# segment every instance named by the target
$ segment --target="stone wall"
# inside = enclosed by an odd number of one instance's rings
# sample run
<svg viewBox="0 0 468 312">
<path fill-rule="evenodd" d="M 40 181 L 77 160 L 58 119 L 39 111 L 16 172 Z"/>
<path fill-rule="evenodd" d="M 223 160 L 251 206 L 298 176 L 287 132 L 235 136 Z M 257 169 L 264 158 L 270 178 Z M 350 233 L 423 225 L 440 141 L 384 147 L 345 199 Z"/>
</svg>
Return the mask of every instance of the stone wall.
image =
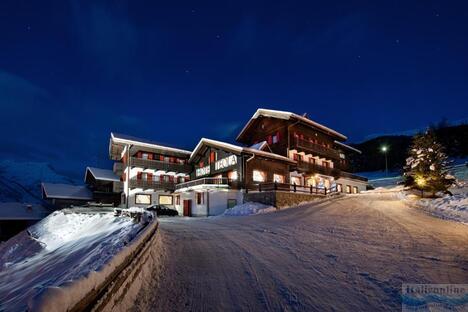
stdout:
<svg viewBox="0 0 468 312">
<path fill-rule="evenodd" d="M 277 191 L 268 191 L 266 192 L 253 192 L 244 194 L 244 202 L 259 202 L 264 204 L 273 206 L 279 209 L 286 207 L 293 206 L 297 205 L 304 202 L 311 201 L 317 198 L 324 198 L 324 195 L 316 194 L 300 193 Z"/>
<path fill-rule="evenodd" d="M 276 203 L 275 207 L 279 209 L 286 207 L 293 206 L 297 205 L 301 203 L 311 201 L 318 198 L 325 198 L 325 195 L 313 194 L 302 193 L 286 192 L 278 192 L 277 190 L 276 195 Z"/>
</svg>

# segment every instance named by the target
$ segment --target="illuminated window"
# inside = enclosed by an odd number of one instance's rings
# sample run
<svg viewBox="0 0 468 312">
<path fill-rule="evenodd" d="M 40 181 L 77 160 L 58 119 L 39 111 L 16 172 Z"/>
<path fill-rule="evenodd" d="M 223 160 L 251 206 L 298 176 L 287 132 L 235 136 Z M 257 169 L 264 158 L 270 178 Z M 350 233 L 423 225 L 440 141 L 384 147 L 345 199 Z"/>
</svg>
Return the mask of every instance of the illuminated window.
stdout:
<svg viewBox="0 0 468 312">
<path fill-rule="evenodd" d="M 351 186 L 350 185 L 346 185 L 346 193 L 350 194 L 351 192 Z"/>
<path fill-rule="evenodd" d="M 356 194 L 358 193 L 358 189 L 355 185 L 353 188 L 353 193 Z"/>
<path fill-rule="evenodd" d="M 277 183 L 284 183 L 285 179 L 284 175 L 276 174 L 274 174 L 273 177 L 273 181 Z"/>
<path fill-rule="evenodd" d="M 233 170 L 233 171 L 228 172 L 228 179 L 233 180 L 238 180 L 238 174 L 237 170 Z"/>
<path fill-rule="evenodd" d="M 149 194 L 136 194 L 135 197 L 135 203 L 138 204 L 148 205 L 151 204 L 151 195 Z"/>
<path fill-rule="evenodd" d="M 159 204 L 162 205 L 172 205 L 173 203 L 173 196 L 167 195 L 159 195 Z"/>
<path fill-rule="evenodd" d="M 257 170 L 253 170 L 253 181 L 256 182 L 265 182 L 266 180 L 266 173 L 262 171 Z"/>
<path fill-rule="evenodd" d="M 342 184 L 337 183 L 337 192 L 343 192 L 342 185 Z"/>
<path fill-rule="evenodd" d="M 302 185 L 301 178 L 299 177 L 291 177 L 291 184 Z"/>
<path fill-rule="evenodd" d="M 176 195 L 175 198 L 175 203 L 176 205 L 180 205 L 180 195 Z"/>
</svg>

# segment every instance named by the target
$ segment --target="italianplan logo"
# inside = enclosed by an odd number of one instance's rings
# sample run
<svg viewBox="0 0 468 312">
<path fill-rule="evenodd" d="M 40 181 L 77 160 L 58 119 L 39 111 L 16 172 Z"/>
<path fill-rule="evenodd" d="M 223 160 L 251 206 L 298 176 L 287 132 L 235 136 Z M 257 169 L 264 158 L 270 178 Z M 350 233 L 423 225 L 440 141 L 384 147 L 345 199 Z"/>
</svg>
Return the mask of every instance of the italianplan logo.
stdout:
<svg viewBox="0 0 468 312">
<path fill-rule="evenodd" d="M 468 311 L 468 284 L 402 284 L 402 311 L 416 311 L 420 312 L 425 311 L 437 312 L 442 311 Z"/>
</svg>

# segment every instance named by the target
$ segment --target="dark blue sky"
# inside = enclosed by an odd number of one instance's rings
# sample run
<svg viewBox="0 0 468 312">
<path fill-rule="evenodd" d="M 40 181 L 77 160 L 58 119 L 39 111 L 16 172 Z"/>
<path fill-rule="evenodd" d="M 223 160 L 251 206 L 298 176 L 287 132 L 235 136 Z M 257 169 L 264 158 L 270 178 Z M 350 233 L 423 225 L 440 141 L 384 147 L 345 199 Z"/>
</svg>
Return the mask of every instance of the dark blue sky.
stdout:
<svg viewBox="0 0 468 312">
<path fill-rule="evenodd" d="M 282 109 L 299 113 L 308 112 L 310 117 L 348 135 L 351 141 L 360 141 L 369 134 L 393 132 L 423 127 L 444 117 L 454 121 L 468 117 L 468 3 L 452 1 L 342 1 L 273 2 L 269 1 L 196 2 L 168 1 L 4 1 L 0 1 L 0 79 L 1 135 L 0 154 L 3 158 L 49 162 L 56 167 L 81 176 L 86 164 L 106 166 L 109 132 L 115 131 L 192 149 L 201 136 L 232 141 L 239 129 L 258 107 Z"/>
</svg>

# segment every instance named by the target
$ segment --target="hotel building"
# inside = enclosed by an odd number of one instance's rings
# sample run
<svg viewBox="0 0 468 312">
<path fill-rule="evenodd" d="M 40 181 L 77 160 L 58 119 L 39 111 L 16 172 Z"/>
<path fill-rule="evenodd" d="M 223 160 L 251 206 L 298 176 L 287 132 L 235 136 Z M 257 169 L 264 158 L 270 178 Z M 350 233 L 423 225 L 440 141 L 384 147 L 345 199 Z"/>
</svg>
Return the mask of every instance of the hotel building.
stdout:
<svg viewBox="0 0 468 312">
<path fill-rule="evenodd" d="M 361 153 L 357 150 L 345 144 L 347 137 L 336 131 L 309 119 L 306 115 L 300 115 L 288 112 L 263 109 L 258 109 L 239 134 L 237 138 L 238 145 L 202 138 L 193 151 L 189 151 L 123 135 L 111 134 L 109 149 L 110 158 L 115 161 L 113 172 L 121 179 L 121 205 L 126 207 L 156 204 L 163 204 L 177 209 L 180 215 L 191 216 L 204 216 L 221 214 L 227 209 L 243 202 L 245 194 L 273 185 L 276 191 L 278 187 L 283 191 L 326 192 L 358 193 L 366 188 L 367 183 L 366 179 L 347 172 L 349 153 Z"/>
</svg>

